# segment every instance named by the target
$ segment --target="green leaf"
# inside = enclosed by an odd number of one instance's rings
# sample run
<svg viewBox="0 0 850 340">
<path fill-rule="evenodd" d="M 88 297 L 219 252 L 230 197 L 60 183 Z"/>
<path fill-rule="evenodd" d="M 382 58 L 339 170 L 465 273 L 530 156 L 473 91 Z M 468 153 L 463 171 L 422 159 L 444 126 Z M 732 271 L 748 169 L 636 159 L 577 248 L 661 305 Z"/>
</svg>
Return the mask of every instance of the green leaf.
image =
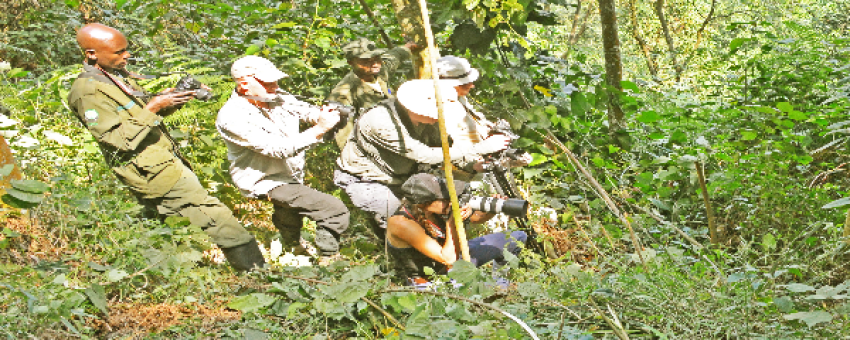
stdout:
<svg viewBox="0 0 850 340">
<path fill-rule="evenodd" d="M 244 313 L 249 313 L 254 312 L 271 305 L 276 301 L 275 297 L 262 293 L 252 293 L 252 294 L 236 297 L 227 306 L 232 309 L 238 310 Z"/>
<path fill-rule="evenodd" d="M 105 314 L 108 314 L 108 307 L 104 288 L 97 284 L 93 284 L 89 288 L 85 289 L 84 293 L 89 299 L 95 307 Z"/>
<path fill-rule="evenodd" d="M 6 75 L 10 78 L 19 78 L 27 76 L 29 72 L 20 68 L 15 68 L 8 71 L 8 75 Z"/>
<path fill-rule="evenodd" d="M 773 299 L 773 302 L 776 306 L 779 311 L 783 313 L 787 313 L 793 310 L 794 304 L 792 299 L 786 296 L 782 296 L 784 297 L 780 297 Z"/>
<path fill-rule="evenodd" d="M 372 264 L 368 265 L 364 265 L 352 267 L 351 270 L 342 276 L 342 282 L 352 282 L 363 281 L 367 280 L 375 275 L 379 272 L 379 266 Z"/>
<path fill-rule="evenodd" d="M 39 204 L 20 200 L 9 194 L 4 194 L 1 199 L 6 204 L 14 208 L 21 209 L 26 209 L 33 208 Z M 12 190 L 10 187 L 5 190 Z"/>
<path fill-rule="evenodd" d="M 245 54 L 246 55 L 254 55 L 258 53 L 261 49 L 261 46 L 255 45 L 251 45 L 246 49 Z"/>
<path fill-rule="evenodd" d="M 807 285 L 798 283 L 792 283 L 788 285 L 785 288 L 792 292 L 798 292 L 796 293 L 814 291 L 817 290 L 812 286 Z"/>
<path fill-rule="evenodd" d="M 655 122 L 661 119 L 660 115 L 659 115 L 654 111 L 649 110 L 651 111 L 645 111 L 641 113 L 640 117 L 637 118 L 638 121 L 644 123 L 650 123 Z"/>
<path fill-rule="evenodd" d="M 849 204 L 850 204 L 850 197 L 846 197 L 831 202 L 823 206 L 822 209 L 829 209 L 843 206 Z"/>
<path fill-rule="evenodd" d="M 526 180 L 534 178 L 540 175 L 546 169 L 530 169 L 526 168 L 522 170 L 524 180 L 525 179 Z"/>
<path fill-rule="evenodd" d="M 187 217 L 177 216 L 170 216 L 165 218 L 165 224 L 173 228 L 176 228 L 190 225 L 191 223 Z"/>
<path fill-rule="evenodd" d="M 407 312 L 411 312 L 415 310 L 417 305 L 417 298 L 415 294 L 409 294 L 402 296 L 398 297 L 397 301 L 398 305 L 405 309 Z"/>
<path fill-rule="evenodd" d="M 41 202 L 44 198 L 44 194 L 36 194 L 18 190 L 14 188 L 7 188 L 6 193 L 11 196 L 18 200 L 31 204 L 37 204 Z"/>
<path fill-rule="evenodd" d="M 353 282 L 351 283 L 346 283 L 320 287 L 320 290 L 340 302 L 347 303 L 355 302 L 366 295 L 370 289 L 370 283 L 366 282 Z"/>
<path fill-rule="evenodd" d="M 787 320 L 798 320 L 804 322 L 809 328 L 819 323 L 828 322 L 832 321 L 833 317 L 830 313 L 823 311 L 816 311 L 814 312 L 801 312 L 790 314 L 784 315 L 783 318 Z"/>
<path fill-rule="evenodd" d="M 294 22 L 283 22 L 285 23 L 280 23 L 273 26 L 273 29 L 290 28 L 295 27 L 297 24 Z"/>
<path fill-rule="evenodd" d="M 126 272 L 126 271 L 118 269 L 111 269 L 113 270 L 109 270 L 106 274 L 107 280 L 110 282 L 116 282 L 130 275 Z"/>
<path fill-rule="evenodd" d="M 542 154 L 536 153 L 532 153 L 532 162 L 527 166 L 532 167 L 541 164 L 549 160 L 549 157 L 546 156 Z"/>
<path fill-rule="evenodd" d="M 800 121 L 805 120 L 809 118 L 808 114 L 800 111 L 790 111 L 788 114 L 789 118 L 793 120 Z"/>
<path fill-rule="evenodd" d="M 780 102 L 776 104 L 777 108 L 778 109 L 783 112 L 788 113 L 792 111 L 793 111 L 793 105 L 787 102 Z"/>
<path fill-rule="evenodd" d="M 530 298 L 536 298 L 542 296 L 544 292 L 543 288 L 537 283 L 533 282 L 522 282 L 517 284 L 517 290 L 523 297 Z"/>
<path fill-rule="evenodd" d="M 30 193 L 36 194 L 40 194 L 48 191 L 51 187 L 47 184 L 39 181 L 33 180 L 13 180 L 9 182 L 11 183 L 12 187 L 18 190 Z"/>
<path fill-rule="evenodd" d="M 769 249 L 773 249 L 776 248 L 776 243 L 777 245 L 776 239 L 773 235 L 768 233 L 762 236 L 762 244 L 765 248 Z"/>
<path fill-rule="evenodd" d="M 651 132 L 648 137 L 651 139 L 658 140 L 665 138 L 665 136 L 663 133 L 659 132 Z"/>
<path fill-rule="evenodd" d="M 627 89 L 632 91 L 636 93 L 640 93 L 640 91 L 638 87 L 634 82 L 628 81 L 621 81 L 621 86 L 623 89 Z"/>
<path fill-rule="evenodd" d="M 468 284 L 477 281 L 480 275 L 479 270 L 471 262 L 460 260 L 455 262 L 452 269 L 448 274 L 449 277 L 456 280 L 458 282 L 464 284 Z"/>
<path fill-rule="evenodd" d="M 742 139 L 746 141 L 756 139 L 757 135 L 757 133 L 752 131 L 741 131 Z"/>
<path fill-rule="evenodd" d="M 733 54 L 747 41 L 751 40 L 751 38 L 734 38 L 730 43 L 730 49 L 729 54 Z"/>
<path fill-rule="evenodd" d="M 571 94 L 571 111 L 573 115 L 584 115 L 589 109 L 589 105 L 583 93 L 576 91 Z"/>
</svg>

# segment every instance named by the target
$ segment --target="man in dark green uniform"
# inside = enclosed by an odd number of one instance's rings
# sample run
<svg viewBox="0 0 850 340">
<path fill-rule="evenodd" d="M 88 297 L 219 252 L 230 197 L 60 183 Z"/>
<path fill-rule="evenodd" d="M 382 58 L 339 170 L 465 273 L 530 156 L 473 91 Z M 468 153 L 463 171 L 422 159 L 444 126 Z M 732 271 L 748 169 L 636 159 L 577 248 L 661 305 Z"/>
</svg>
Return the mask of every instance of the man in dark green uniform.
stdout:
<svg viewBox="0 0 850 340">
<path fill-rule="evenodd" d="M 352 70 L 336 85 L 327 100 L 355 107 L 354 116 L 349 118 L 346 126 L 336 133 L 335 138 L 337 145 L 342 149 L 353 128 L 353 124 L 360 114 L 371 108 L 381 101 L 392 95 L 392 91 L 388 84 L 390 74 L 396 70 L 403 61 L 411 58 L 411 53 L 420 50 L 420 46 L 412 42 L 407 42 L 405 45 L 388 50 L 375 47 L 375 43 L 365 38 L 360 38 L 343 46 L 343 51 Z"/>
<path fill-rule="evenodd" d="M 88 24 L 78 31 L 76 40 L 87 56 L 84 70 L 73 84 L 68 97 L 68 103 L 76 115 L 98 142 L 105 159 L 120 180 L 129 187 L 143 205 L 163 216 L 186 216 L 192 224 L 200 226 L 223 251 L 228 261 L 236 270 L 247 270 L 265 263 L 256 241 L 236 219 L 228 208 L 206 191 L 179 152 L 178 147 L 161 124 L 162 119 L 194 97 L 194 91 L 175 92 L 171 89 L 145 100 L 146 95 L 133 79 L 134 75 L 125 69 L 130 54 L 127 50 L 128 43 L 124 35 L 113 28 L 100 24 Z"/>
</svg>

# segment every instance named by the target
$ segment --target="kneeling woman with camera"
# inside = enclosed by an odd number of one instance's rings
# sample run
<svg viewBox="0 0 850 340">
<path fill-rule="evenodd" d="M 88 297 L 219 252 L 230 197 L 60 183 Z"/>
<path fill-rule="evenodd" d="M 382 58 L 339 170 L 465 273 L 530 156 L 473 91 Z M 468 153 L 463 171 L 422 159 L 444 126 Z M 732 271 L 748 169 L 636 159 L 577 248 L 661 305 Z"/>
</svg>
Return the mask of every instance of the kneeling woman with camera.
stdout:
<svg viewBox="0 0 850 340">
<path fill-rule="evenodd" d="M 424 272 L 424 267 L 431 267 L 438 274 L 444 274 L 459 257 L 457 241 L 457 230 L 451 217 L 451 206 L 445 179 L 429 174 L 422 173 L 413 176 L 402 185 L 403 198 L 401 208 L 388 220 L 387 237 L 389 245 L 389 253 L 395 264 L 397 272 L 410 285 L 426 285 L 428 281 Z M 494 260 L 498 263 L 504 260 L 502 250 L 506 249 L 513 254 L 518 254 L 520 250 L 517 242 L 525 242 L 528 236 L 522 231 L 512 231 L 509 237 L 506 233 L 495 233 L 473 239 L 468 242 L 471 262 L 478 267 Z M 495 214 L 475 211 L 468 207 L 463 207 L 460 212 L 463 219 L 475 223 L 486 222 Z M 468 183 L 455 181 L 457 192 L 463 192 Z"/>
</svg>

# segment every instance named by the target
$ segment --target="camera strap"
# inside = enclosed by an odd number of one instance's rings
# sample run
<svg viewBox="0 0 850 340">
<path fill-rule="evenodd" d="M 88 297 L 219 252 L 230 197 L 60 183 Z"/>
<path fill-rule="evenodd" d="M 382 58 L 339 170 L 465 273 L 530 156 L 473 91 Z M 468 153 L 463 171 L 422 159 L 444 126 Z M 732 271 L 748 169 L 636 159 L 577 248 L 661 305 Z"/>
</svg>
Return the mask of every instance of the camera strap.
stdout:
<svg viewBox="0 0 850 340">
<path fill-rule="evenodd" d="M 136 90 L 127 85 L 124 81 L 118 79 L 114 76 L 100 67 L 98 64 L 93 66 L 102 73 L 109 80 L 126 94 L 134 100 L 139 102 L 136 103 L 142 107 L 146 106 L 137 99 L 146 97 L 146 93 Z M 133 74 L 128 72 L 131 76 Z"/>
</svg>

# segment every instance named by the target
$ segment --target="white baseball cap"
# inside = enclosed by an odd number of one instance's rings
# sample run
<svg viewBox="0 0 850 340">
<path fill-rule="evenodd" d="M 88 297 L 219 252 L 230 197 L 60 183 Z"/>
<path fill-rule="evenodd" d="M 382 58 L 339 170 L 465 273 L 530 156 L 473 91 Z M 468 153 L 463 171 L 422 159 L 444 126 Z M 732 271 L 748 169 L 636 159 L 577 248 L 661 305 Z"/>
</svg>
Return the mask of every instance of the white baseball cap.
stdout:
<svg viewBox="0 0 850 340">
<path fill-rule="evenodd" d="M 399 102 L 406 108 L 414 113 L 434 119 L 438 118 L 436 95 L 434 81 L 430 79 L 417 79 L 405 82 L 399 88 L 396 95 Z M 462 106 L 458 101 L 458 95 L 452 84 L 439 80 L 439 89 L 445 112 L 453 112 L 458 109 L 463 110 Z"/>
<path fill-rule="evenodd" d="M 476 81 L 479 77 L 479 71 L 476 69 L 471 67 L 470 63 L 464 58 L 453 56 L 445 56 L 437 59 L 437 64 L 438 74 L 442 80 L 453 83 L 453 86 L 464 85 Z"/>
<path fill-rule="evenodd" d="M 250 76 L 253 76 L 263 82 L 273 82 L 289 76 L 287 74 L 279 70 L 272 62 L 265 58 L 257 56 L 249 55 L 238 59 L 233 64 L 231 68 L 231 76 L 235 79 L 239 79 Z"/>
</svg>

